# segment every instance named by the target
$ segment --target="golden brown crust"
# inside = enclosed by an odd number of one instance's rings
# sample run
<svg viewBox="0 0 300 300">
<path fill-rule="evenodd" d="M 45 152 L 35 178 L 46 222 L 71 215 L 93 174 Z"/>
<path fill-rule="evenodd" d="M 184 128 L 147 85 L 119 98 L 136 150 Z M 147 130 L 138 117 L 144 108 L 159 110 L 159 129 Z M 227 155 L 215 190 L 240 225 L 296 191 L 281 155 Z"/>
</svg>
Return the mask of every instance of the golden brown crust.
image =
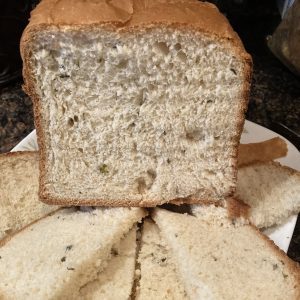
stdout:
<svg viewBox="0 0 300 300">
<path fill-rule="evenodd" d="M 229 198 L 225 200 L 225 207 L 227 208 L 228 218 L 233 219 L 242 217 L 247 219 L 249 218 L 249 214 L 250 206 L 246 204 L 242 201 L 236 198 Z"/>
<path fill-rule="evenodd" d="M 101 0 L 95 1 L 43 0 L 32 13 L 30 22 L 23 34 L 20 45 L 23 62 L 24 91 L 32 98 L 35 118 L 35 124 L 40 154 L 40 190 L 39 194 L 42 201 L 49 204 L 91 205 L 124 206 L 154 206 L 164 203 L 163 199 L 158 200 L 129 201 L 124 202 L 95 199 L 85 199 L 78 201 L 78 199 L 60 199 L 48 194 L 45 189 L 46 167 L 46 156 L 45 133 L 42 122 L 42 113 L 41 104 L 35 88 L 35 83 L 30 64 L 30 58 L 35 37 L 42 31 L 53 30 L 91 30 L 101 27 L 123 33 L 149 29 L 157 27 L 171 28 L 193 31 L 197 33 L 206 34 L 221 42 L 238 56 L 244 64 L 244 88 L 240 97 L 240 112 L 236 124 L 236 135 L 233 142 L 236 146 L 232 158 L 232 167 L 234 171 L 233 180 L 236 181 L 237 175 L 237 168 L 238 146 L 243 127 L 246 108 L 248 103 L 252 66 L 251 57 L 245 50 L 238 36 L 233 30 L 227 20 L 214 5 L 193 0 L 184 1 L 178 0 L 128 0 L 120 1 L 116 0 L 108 1 Z M 189 199 L 189 203 L 198 203 L 205 199 L 215 200 L 212 196 L 201 199 Z M 233 195 L 236 189 L 232 187 L 226 196 Z"/>
<path fill-rule="evenodd" d="M 15 151 L 13 152 L 9 152 L 0 154 L 0 160 L 5 160 L 11 158 L 22 157 L 33 157 L 37 156 L 38 158 L 38 151 Z"/>
<path fill-rule="evenodd" d="M 271 161 L 278 158 L 286 156 L 288 151 L 287 145 L 285 141 L 279 137 L 277 137 L 258 143 L 240 144 L 239 148 L 238 163 L 238 167 L 252 164 L 256 162 L 264 162 Z"/>
</svg>

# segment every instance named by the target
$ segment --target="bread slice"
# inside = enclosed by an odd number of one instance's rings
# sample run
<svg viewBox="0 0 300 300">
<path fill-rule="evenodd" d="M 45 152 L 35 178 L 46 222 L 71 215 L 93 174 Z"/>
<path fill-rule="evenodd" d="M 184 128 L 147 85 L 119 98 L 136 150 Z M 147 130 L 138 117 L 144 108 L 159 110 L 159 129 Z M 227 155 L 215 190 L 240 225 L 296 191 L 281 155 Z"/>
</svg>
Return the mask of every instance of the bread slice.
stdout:
<svg viewBox="0 0 300 300">
<path fill-rule="evenodd" d="M 293 214 L 297 214 L 300 210 L 300 172 L 285 166 L 283 166 L 276 162 L 268 162 L 264 163 L 258 163 L 240 168 L 238 172 L 237 197 L 250 206 L 249 217 L 252 223 L 261 228 L 264 227 L 269 227 L 284 222 L 287 218 Z"/>
<path fill-rule="evenodd" d="M 233 193 L 235 189 L 238 145 L 243 125 L 250 80 L 251 60 L 238 37 L 225 18 L 214 5 L 194 0 L 186 1 L 75 1 L 67 0 L 55 1 L 43 0 L 32 13 L 30 22 L 22 38 L 21 49 L 24 65 L 25 90 L 34 101 L 35 121 L 41 155 L 41 197 L 45 203 L 117 206 L 154 206 L 179 198 L 192 197 L 194 202 L 210 199 L 218 200 Z"/>
<path fill-rule="evenodd" d="M 175 213 L 160 209 L 155 209 L 153 217 L 159 228 L 162 236 L 170 247 L 186 291 L 190 299 L 220 299 L 224 300 L 241 299 L 300 299 L 300 274 L 298 265 L 291 260 L 281 251 L 265 236 L 243 218 L 229 219 L 225 208 L 212 206 L 202 206 L 202 212 L 197 217 Z"/>
<path fill-rule="evenodd" d="M 44 216 L 57 209 L 58 209 L 58 206 L 50 206 L 38 201 L 39 174 L 38 165 L 38 152 L 10 152 L 12 153 L 1 154 L 0 157 L 0 234 L 0 240 L 4 238 L 7 234 L 12 234 L 26 225 Z"/>
<path fill-rule="evenodd" d="M 111 252 L 112 258 L 108 261 L 108 265 L 103 271 L 99 273 L 94 281 L 88 283 L 80 289 L 80 294 L 79 299 L 94 300 L 103 299 L 108 300 L 125 299 L 130 299 L 135 273 L 136 249 L 136 227 L 134 227 L 120 242 L 119 244 L 113 247 Z"/>
<path fill-rule="evenodd" d="M 85 211 L 81 211 L 74 208 L 60 210 L 51 215 L 44 218 L 22 230 L 5 243 L 0 249 L 0 299 L 26 299 L 75 299 L 79 293 L 79 288 L 97 277 L 97 273 L 104 269 L 111 254 L 112 247 L 128 232 L 130 228 L 146 214 L 144 210 L 133 208 L 98 208 Z"/>
<path fill-rule="evenodd" d="M 188 299 L 181 281 L 178 277 L 174 260 L 164 239 L 160 235 L 159 230 L 156 224 L 149 220 L 145 220 L 143 224 L 141 247 L 138 258 L 140 278 L 139 281 L 136 295 L 136 299 L 144 300 L 151 299 L 168 299 L 177 300 Z"/>
</svg>

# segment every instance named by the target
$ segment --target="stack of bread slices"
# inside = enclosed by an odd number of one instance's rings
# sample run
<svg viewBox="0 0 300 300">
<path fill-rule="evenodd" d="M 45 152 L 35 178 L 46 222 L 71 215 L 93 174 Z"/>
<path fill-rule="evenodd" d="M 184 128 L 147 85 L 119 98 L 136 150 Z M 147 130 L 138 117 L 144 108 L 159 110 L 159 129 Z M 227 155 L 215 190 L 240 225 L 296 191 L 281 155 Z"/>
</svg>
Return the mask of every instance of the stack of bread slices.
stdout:
<svg viewBox="0 0 300 300">
<path fill-rule="evenodd" d="M 264 150 L 264 160 L 260 154 L 249 159 L 244 148 L 239 146 L 250 83 L 251 59 L 226 19 L 214 5 L 194 0 L 128 0 L 100 1 L 43 0 L 32 13 L 31 20 L 22 37 L 21 50 L 24 63 L 24 88 L 33 100 L 39 150 L 30 152 L 14 152 L 0 155 L 0 299 L 252 299 L 300 299 L 300 273 L 298 265 L 257 229 L 280 224 L 290 215 L 300 210 L 300 174 L 271 160 L 287 153 L 274 154 Z"/>
</svg>

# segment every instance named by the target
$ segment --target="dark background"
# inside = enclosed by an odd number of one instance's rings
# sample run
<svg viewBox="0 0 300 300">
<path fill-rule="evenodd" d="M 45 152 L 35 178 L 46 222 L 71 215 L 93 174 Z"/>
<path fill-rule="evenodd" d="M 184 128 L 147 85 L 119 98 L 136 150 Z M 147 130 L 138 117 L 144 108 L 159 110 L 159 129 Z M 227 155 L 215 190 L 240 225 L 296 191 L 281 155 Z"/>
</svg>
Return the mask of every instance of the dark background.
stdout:
<svg viewBox="0 0 300 300">
<path fill-rule="evenodd" d="M 252 56 L 254 64 L 254 70 L 247 119 L 262 125 L 288 138 L 299 150 L 300 146 L 300 80 L 276 59 L 268 49 L 266 45 L 266 37 L 274 32 L 281 19 L 276 0 L 230 0 L 213 1 L 228 18 L 231 24 L 241 37 L 246 49 Z M 29 97 L 25 95 L 21 88 L 22 83 L 21 70 L 22 66 L 19 51 L 19 41 L 23 30 L 27 23 L 30 11 L 39 1 L 11 0 L 0 0 L 0 136 L 0 153 L 9 151 L 23 138 L 34 129 L 32 103 Z M 288 253 L 291 258 L 300 262 L 300 220 L 299 217 Z"/>
</svg>

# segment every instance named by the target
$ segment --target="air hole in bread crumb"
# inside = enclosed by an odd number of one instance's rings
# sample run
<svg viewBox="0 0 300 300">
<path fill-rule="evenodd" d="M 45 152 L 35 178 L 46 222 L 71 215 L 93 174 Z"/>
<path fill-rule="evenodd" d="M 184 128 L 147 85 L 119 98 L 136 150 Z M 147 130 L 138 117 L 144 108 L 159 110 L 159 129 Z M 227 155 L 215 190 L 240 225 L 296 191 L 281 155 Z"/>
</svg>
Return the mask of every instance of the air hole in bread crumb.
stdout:
<svg viewBox="0 0 300 300">
<path fill-rule="evenodd" d="M 137 181 L 138 185 L 137 190 L 138 188 L 138 193 L 141 194 L 145 193 L 146 187 L 146 183 L 144 178 L 138 178 Z"/>
<path fill-rule="evenodd" d="M 171 162 L 171 161 L 168 157 L 167 159 L 167 163 L 170 164 Z"/>
<path fill-rule="evenodd" d="M 176 43 L 174 46 L 174 48 L 177 52 L 178 51 L 182 48 L 180 43 Z"/>
<path fill-rule="evenodd" d="M 151 178 L 153 181 L 156 177 L 157 176 L 156 171 L 149 169 L 151 170 L 147 170 L 147 173 Z"/>
<path fill-rule="evenodd" d="M 70 96 L 72 92 L 70 92 L 72 91 L 68 89 L 66 90 L 65 91 L 65 96 Z"/>
<path fill-rule="evenodd" d="M 183 51 L 179 51 L 177 55 L 180 60 L 184 62 L 187 60 L 187 56 Z"/>
<path fill-rule="evenodd" d="M 205 136 L 204 135 L 202 131 L 198 129 L 197 129 L 190 131 L 186 132 L 186 138 L 191 141 L 198 141 L 203 140 Z"/>
<path fill-rule="evenodd" d="M 137 143 L 135 141 L 133 144 L 133 151 L 136 152 L 137 152 Z"/>
<path fill-rule="evenodd" d="M 230 71 L 234 74 L 237 75 L 237 73 L 235 69 L 231 68 L 230 67 Z"/>
<path fill-rule="evenodd" d="M 79 119 L 77 115 L 74 116 L 74 121 L 77 122 L 78 122 Z"/>
<path fill-rule="evenodd" d="M 126 68 L 128 64 L 128 60 L 122 60 L 118 63 L 117 67 L 121 69 Z"/>
<path fill-rule="evenodd" d="M 148 83 L 148 90 L 152 91 L 153 89 L 154 91 L 155 86 L 154 85 L 150 83 L 149 85 Z"/>
<path fill-rule="evenodd" d="M 158 51 L 156 52 L 159 52 L 164 55 L 167 55 L 169 53 L 169 49 L 168 45 L 164 42 L 158 42 L 154 44 L 154 48 Z"/>
<path fill-rule="evenodd" d="M 68 123 L 69 127 L 73 127 L 74 125 L 74 120 L 71 118 L 69 118 Z"/>
</svg>

